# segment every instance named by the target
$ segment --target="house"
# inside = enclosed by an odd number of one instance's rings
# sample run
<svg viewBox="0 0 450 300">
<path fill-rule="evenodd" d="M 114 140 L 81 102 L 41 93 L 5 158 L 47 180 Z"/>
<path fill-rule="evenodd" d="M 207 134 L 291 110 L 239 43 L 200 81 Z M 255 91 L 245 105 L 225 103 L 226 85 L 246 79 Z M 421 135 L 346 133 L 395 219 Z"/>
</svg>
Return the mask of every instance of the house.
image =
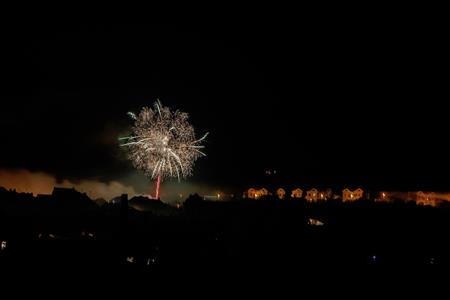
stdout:
<svg viewBox="0 0 450 300">
<path fill-rule="evenodd" d="M 419 205 L 437 206 L 437 201 L 435 193 L 431 192 L 429 193 L 425 193 L 421 191 L 417 192 L 416 200 L 416 204 Z"/>
<path fill-rule="evenodd" d="M 384 201 L 389 202 L 391 199 L 391 194 L 385 191 L 381 191 L 383 192 L 380 192 L 378 196 L 375 200 L 376 201 Z"/>
<path fill-rule="evenodd" d="M 296 188 L 298 189 L 293 190 L 291 194 L 291 198 L 302 198 L 303 194 L 303 192 L 300 188 Z"/>
<path fill-rule="evenodd" d="M 363 198 L 364 195 L 364 191 L 360 188 L 359 188 L 353 192 L 354 196 L 354 198 L 358 200 Z"/>
<path fill-rule="evenodd" d="M 244 192 L 244 197 L 246 196 L 247 198 L 254 199 L 256 198 L 256 192 L 257 192 L 254 188 L 250 188 L 245 194 Z"/>
<path fill-rule="evenodd" d="M 270 194 L 267 189 L 263 188 L 262 188 L 258 190 L 254 189 L 255 188 L 251 188 L 246 192 L 244 192 L 244 197 L 251 199 L 257 199 L 266 196 L 270 195 Z"/>
<path fill-rule="evenodd" d="M 346 189 L 343 190 L 343 201 L 345 202 L 350 201 L 354 201 L 359 200 L 363 198 L 364 192 L 361 188 L 356 189 L 358 190 L 353 191 Z"/>
<path fill-rule="evenodd" d="M 277 191 L 277 195 L 279 199 L 284 199 L 286 193 L 284 189 L 283 188 L 279 188 Z"/>
<path fill-rule="evenodd" d="M 308 190 L 306 195 L 305 198 L 308 202 L 316 202 L 318 200 L 319 194 L 318 190 L 314 188 L 310 190 Z"/>
<path fill-rule="evenodd" d="M 264 188 L 262 188 L 257 192 L 259 195 L 259 197 L 264 196 L 268 196 L 269 194 L 268 190 Z"/>
</svg>

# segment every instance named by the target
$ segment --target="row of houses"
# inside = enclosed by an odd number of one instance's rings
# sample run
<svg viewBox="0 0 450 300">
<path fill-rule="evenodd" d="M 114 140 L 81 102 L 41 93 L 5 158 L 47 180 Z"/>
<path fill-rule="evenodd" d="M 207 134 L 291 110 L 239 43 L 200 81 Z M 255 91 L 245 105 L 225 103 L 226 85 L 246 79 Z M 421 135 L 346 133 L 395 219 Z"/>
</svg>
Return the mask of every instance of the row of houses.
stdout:
<svg viewBox="0 0 450 300">
<path fill-rule="evenodd" d="M 415 192 L 406 192 L 395 191 L 391 192 L 380 192 L 378 196 L 375 199 L 375 201 L 382 202 L 390 202 L 396 200 L 402 200 L 406 202 L 412 201 L 419 205 L 423 205 L 436 207 L 442 202 L 450 200 L 450 194 L 448 193 L 425 192 L 421 191 Z"/>
<path fill-rule="evenodd" d="M 310 202 L 324 201 L 331 199 L 341 199 L 345 202 L 350 201 L 355 201 L 363 198 L 365 192 L 360 188 L 354 191 L 345 188 L 342 192 L 342 196 L 333 194 L 331 190 L 329 189 L 325 191 L 320 191 L 315 188 L 306 191 L 306 194 L 301 188 L 297 188 L 292 190 L 289 197 L 299 199 L 303 198 Z M 244 193 L 244 198 L 257 199 L 268 196 L 274 195 L 264 188 L 258 189 L 251 188 Z M 277 189 L 275 195 L 280 199 L 284 199 L 289 195 L 284 188 Z"/>
<path fill-rule="evenodd" d="M 407 192 L 396 191 L 392 192 L 383 192 L 375 193 L 372 199 L 376 201 L 382 201 L 389 202 L 397 200 L 408 202 L 413 201 L 418 205 L 423 205 L 436 207 L 443 201 L 450 201 L 450 193 L 440 194 L 433 192 L 425 192 L 421 191 L 415 192 Z M 304 199 L 309 202 L 315 202 L 340 199 L 344 202 L 356 201 L 364 198 L 365 195 L 363 189 L 359 188 L 353 191 L 347 188 L 343 190 L 341 194 L 335 194 L 329 189 L 320 191 L 315 188 L 308 190 L 305 192 L 299 188 L 291 190 L 290 194 L 290 198 L 299 199 Z M 251 188 L 244 192 L 244 198 L 253 199 L 259 199 L 268 196 L 272 196 L 274 195 L 265 188 L 257 189 Z M 284 188 L 280 188 L 275 191 L 275 196 L 282 200 L 289 197 L 288 192 Z M 365 198 L 369 199 L 369 194 L 367 193 Z"/>
</svg>

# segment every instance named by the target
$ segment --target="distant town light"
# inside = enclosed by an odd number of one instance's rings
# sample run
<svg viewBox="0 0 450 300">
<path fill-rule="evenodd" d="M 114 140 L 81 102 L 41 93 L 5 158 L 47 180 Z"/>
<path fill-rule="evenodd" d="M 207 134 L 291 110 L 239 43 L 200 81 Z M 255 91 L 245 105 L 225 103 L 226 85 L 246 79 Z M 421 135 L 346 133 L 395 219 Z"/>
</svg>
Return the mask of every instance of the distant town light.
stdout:
<svg viewBox="0 0 450 300">
<path fill-rule="evenodd" d="M 154 258 L 150 258 L 146 260 L 148 261 L 147 262 L 146 265 L 149 266 L 152 264 L 155 264 L 156 263 L 156 259 Z"/>
<path fill-rule="evenodd" d="M 324 226 L 324 223 L 318 220 L 310 218 L 308 222 L 309 225 L 314 226 Z"/>
<path fill-rule="evenodd" d="M 135 263 L 135 258 L 133 257 L 127 257 L 126 260 L 128 263 Z"/>
</svg>

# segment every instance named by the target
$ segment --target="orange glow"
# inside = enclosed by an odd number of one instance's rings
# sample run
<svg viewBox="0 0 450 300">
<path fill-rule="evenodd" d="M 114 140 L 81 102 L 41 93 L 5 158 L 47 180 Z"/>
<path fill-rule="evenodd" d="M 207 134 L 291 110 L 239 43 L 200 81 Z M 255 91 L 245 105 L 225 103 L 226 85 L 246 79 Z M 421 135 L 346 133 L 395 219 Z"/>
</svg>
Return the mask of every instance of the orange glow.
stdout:
<svg viewBox="0 0 450 300">
<path fill-rule="evenodd" d="M 131 197 L 135 196 L 137 194 L 133 187 L 124 185 L 116 181 L 105 183 L 93 180 L 85 180 L 75 183 L 68 180 L 64 180 L 60 183 L 58 183 L 55 177 L 49 174 L 38 172 L 31 172 L 27 170 L 0 170 L 0 187 L 3 187 L 8 190 L 15 190 L 20 193 L 31 193 L 35 196 L 39 194 L 48 195 L 52 194 L 54 187 L 74 188 L 81 193 L 85 193 L 92 199 L 102 198 L 108 200 L 126 193 Z"/>
<path fill-rule="evenodd" d="M 8 171 L 4 170 L 0 170 L 0 186 L 11 190 L 15 190 L 21 193 L 33 193 L 34 195 L 41 194 L 51 194 L 56 183 L 56 179 L 54 177 L 44 173 L 33 173 L 26 170 L 14 170 Z"/>
</svg>

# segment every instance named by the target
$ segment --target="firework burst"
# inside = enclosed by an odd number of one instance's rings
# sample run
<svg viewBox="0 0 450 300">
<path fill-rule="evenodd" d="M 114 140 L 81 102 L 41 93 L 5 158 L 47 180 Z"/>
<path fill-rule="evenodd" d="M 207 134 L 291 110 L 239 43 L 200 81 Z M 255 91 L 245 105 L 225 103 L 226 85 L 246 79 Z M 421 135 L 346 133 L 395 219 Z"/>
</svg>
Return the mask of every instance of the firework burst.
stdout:
<svg viewBox="0 0 450 300">
<path fill-rule="evenodd" d="M 153 179 L 158 179 L 158 185 L 156 194 L 156 198 L 159 198 L 159 181 L 171 177 L 184 178 L 191 175 L 195 161 L 202 156 L 207 156 L 203 151 L 204 146 L 200 144 L 207 138 L 208 133 L 199 139 L 195 139 L 195 134 L 193 126 L 189 124 L 188 119 L 189 117 L 187 113 L 178 111 L 173 112 L 167 107 L 162 106 L 159 100 L 155 103 L 153 108 L 144 107 L 138 115 L 131 112 L 127 114 L 135 121 L 131 136 L 118 139 L 122 142 L 121 147 L 128 147 L 128 157 L 133 163 L 134 167 L 142 171 L 148 176 Z"/>
</svg>

